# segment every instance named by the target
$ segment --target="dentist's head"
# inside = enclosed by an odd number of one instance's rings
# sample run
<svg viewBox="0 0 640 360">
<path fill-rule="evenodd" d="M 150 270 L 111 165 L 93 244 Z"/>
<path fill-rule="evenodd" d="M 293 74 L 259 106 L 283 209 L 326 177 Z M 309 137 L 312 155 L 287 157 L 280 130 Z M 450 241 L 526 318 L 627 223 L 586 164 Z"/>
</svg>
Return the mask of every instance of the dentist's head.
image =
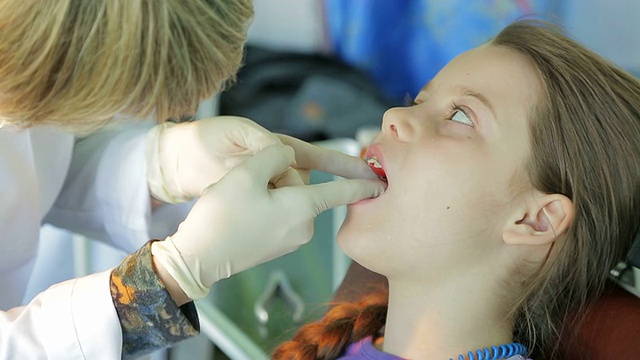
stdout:
<svg viewBox="0 0 640 360">
<path fill-rule="evenodd" d="M 116 114 L 129 117 L 142 118 L 152 115 L 160 121 L 194 114 L 199 102 L 222 89 L 227 81 L 232 80 L 241 63 L 248 24 L 253 14 L 251 0 L 174 0 L 156 1 L 134 0 L 72 0 L 38 1 L 9 0 L 0 2 L 0 117 L 3 123 L 26 127 L 38 125 L 53 125 L 72 131 L 88 131 L 110 122 Z"/>
</svg>

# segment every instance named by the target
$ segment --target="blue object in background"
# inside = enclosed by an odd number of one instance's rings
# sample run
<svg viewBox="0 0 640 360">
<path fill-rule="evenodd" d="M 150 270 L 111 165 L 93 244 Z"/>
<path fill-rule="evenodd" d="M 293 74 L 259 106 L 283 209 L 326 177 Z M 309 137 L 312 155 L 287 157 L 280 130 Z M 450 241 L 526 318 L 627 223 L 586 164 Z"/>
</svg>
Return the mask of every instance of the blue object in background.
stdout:
<svg viewBox="0 0 640 360">
<path fill-rule="evenodd" d="M 388 96 L 401 103 L 407 96 L 413 98 L 424 84 L 455 56 L 489 40 L 508 24 L 517 18 L 534 13 L 548 19 L 558 11 L 558 2 L 551 0 L 338 0 L 324 0 L 328 33 L 334 54 L 343 60 L 368 72 Z"/>
</svg>

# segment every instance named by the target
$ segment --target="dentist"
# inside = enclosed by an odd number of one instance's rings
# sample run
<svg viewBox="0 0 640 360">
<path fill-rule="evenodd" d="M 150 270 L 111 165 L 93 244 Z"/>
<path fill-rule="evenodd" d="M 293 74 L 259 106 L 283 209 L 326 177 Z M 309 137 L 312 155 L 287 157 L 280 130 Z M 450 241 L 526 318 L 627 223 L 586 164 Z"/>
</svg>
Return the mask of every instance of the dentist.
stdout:
<svg viewBox="0 0 640 360">
<path fill-rule="evenodd" d="M 297 249 L 312 237 L 314 216 L 332 207 L 379 195 L 384 189 L 361 160 L 323 149 L 283 136 L 272 134 L 246 118 L 223 117 L 180 123 L 165 121 L 193 114 L 201 100 L 212 96 L 232 81 L 241 62 L 247 27 L 253 13 L 251 1 L 199 0 L 94 0 L 22 1 L 0 1 L 0 291 L 0 359 L 110 359 L 138 357 L 198 334 L 197 310 L 191 301 L 205 296 L 214 282 Z M 25 305 L 22 301 L 40 241 L 40 226 L 47 222 L 112 244 L 131 253 L 115 269 L 55 284 Z M 164 240 L 148 240 L 155 207 L 199 198 L 178 229 Z M 353 179 L 311 186 L 305 185 L 298 169 L 318 169 Z M 149 128 L 140 123 L 132 127 L 124 125 L 152 115 L 159 124 Z"/>
</svg>

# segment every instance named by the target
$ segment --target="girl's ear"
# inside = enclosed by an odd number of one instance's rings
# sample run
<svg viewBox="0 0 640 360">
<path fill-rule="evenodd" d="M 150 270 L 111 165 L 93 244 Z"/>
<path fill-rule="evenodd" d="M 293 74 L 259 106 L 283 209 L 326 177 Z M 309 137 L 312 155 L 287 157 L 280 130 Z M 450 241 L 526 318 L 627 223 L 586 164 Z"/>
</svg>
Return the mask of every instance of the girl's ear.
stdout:
<svg viewBox="0 0 640 360">
<path fill-rule="evenodd" d="M 503 233 L 503 241 L 508 244 L 513 245 L 545 245 L 550 244 L 555 241 L 557 237 L 564 233 L 572 223 L 574 216 L 574 207 L 572 202 L 568 197 L 558 194 L 538 194 L 533 197 L 535 197 L 535 201 L 531 201 L 511 223 L 507 225 Z"/>
</svg>

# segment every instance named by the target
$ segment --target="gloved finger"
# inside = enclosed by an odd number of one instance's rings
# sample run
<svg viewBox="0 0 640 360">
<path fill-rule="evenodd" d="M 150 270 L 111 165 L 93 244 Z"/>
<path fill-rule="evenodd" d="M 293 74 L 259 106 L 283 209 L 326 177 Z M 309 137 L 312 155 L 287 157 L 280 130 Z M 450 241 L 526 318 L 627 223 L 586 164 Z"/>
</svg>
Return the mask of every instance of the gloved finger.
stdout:
<svg viewBox="0 0 640 360">
<path fill-rule="evenodd" d="M 281 140 L 283 144 L 290 146 L 294 149 L 298 166 L 303 169 L 314 169 L 351 179 L 355 178 L 376 179 L 377 177 L 371 170 L 365 161 L 357 157 L 351 156 L 341 152 L 311 144 L 287 135 L 277 134 L 277 137 Z"/>
<path fill-rule="evenodd" d="M 266 186 L 270 181 L 286 171 L 290 167 L 295 165 L 295 156 L 292 148 L 284 145 L 270 145 L 249 158 L 243 163 L 232 169 L 223 180 L 237 182 L 240 184 L 256 184 L 261 187 Z"/>
<path fill-rule="evenodd" d="M 279 188 L 289 186 L 294 186 L 305 185 L 304 179 L 301 176 L 300 172 L 295 169 L 290 167 L 286 171 L 279 175 L 275 178 L 271 179 L 271 183 L 273 184 L 275 188 Z"/>
<path fill-rule="evenodd" d="M 384 183 L 378 180 L 358 179 L 350 180 L 339 180 L 296 188 L 300 197 L 307 200 L 307 203 L 315 216 L 324 211 L 337 206 L 351 204 L 364 199 L 378 197 L 383 193 L 386 187 Z"/>
<path fill-rule="evenodd" d="M 253 155 L 249 150 L 245 149 L 246 150 L 242 150 L 243 154 L 236 154 L 232 156 L 227 156 L 224 160 L 224 165 L 227 170 L 229 170 L 243 163 L 248 159 L 252 157 Z"/>
<path fill-rule="evenodd" d="M 300 169 L 296 169 L 296 170 L 300 176 L 304 184 L 310 184 L 310 170 Z"/>
</svg>

